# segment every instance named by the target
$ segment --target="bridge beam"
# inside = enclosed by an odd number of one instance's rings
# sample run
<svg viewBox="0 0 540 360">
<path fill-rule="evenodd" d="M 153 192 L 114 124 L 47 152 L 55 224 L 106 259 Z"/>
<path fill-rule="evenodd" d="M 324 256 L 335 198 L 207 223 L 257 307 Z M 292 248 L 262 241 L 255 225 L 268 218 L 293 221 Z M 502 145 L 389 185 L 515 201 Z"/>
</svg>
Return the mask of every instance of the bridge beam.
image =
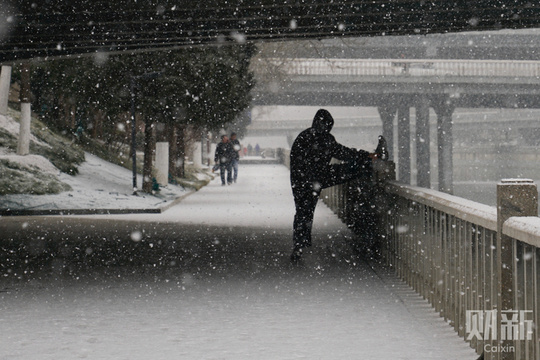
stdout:
<svg viewBox="0 0 540 360">
<path fill-rule="evenodd" d="M 438 171 L 439 191 L 451 194 L 453 194 L 453 145 L 452 122 L 452 116 L 455 106 L 448 100 L 442 100 L 433 102 L 433 107 L 437 115 L 437 130 L 438 152 Z"/>
<path fill-rule="evenodd" d="M 429 100 L 424 96 L 417 100 L 416 109 L 416 156 L 417 178 L 417 185 L 421 187 L 430 188 L 431 186 L 430 155 L 430 138 L 429 115 Z"/>
<path fill-rule="evenodd" d="M 411 145 L 410 130 L 410 107 L 405 103 L 400 103 L 398 107 L 398 180 L 406 184 L 411 184 L 411 153 L 410 149 Z"/>
</svg>

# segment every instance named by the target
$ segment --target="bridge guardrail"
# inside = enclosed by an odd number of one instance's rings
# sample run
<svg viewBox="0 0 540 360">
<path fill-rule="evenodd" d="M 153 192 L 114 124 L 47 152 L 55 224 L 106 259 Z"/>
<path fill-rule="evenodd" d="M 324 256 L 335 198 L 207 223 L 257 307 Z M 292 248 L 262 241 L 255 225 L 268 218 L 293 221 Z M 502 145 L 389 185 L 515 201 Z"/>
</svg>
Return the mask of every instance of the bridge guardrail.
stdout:
<svg viewBox="0 0 540 360">
<path fill-rule="evenodd" d="M 536 78 L 540 76 L 540 61 L 489 60 L 454 60 L 420 59 L 416 60 L 404 59 L 317 59 L 303 58 L 287 59 L 269 58 L 265 60 L 288 75 L 333 75 L 356 76 L 427 76 L 450 77 L 517 77 Z M 253 67 L 257 72 L 258 66 L 266 68 L 266 64 L 253 63 Z"/>
<path fill-rule="evenodd" d="M 471 346 L 488 359 L 535 359 L 540 357 L 539 335 L 540 313 L 540 272 L 540 219 L 537 215 L 537 203 L 538 193 L 535 185 L 516 180 L 507 184 L 504 180 L 498 186 L 499 206 L 495 208 L 432 190 L 403 185 L 396 182 L 388 182 L 386 189 L 395 201 L 395 205 L 385 216 L 383 220 L 385 227 L 382 249 L 387 265 L 394 267 L 396 271 L 407 283 L 432 304 L 463 338 L 471 342 Z M 496 315 L 495 332 L 490 332 L 485 321 L 490 315 Z M 528 211 L 536 216 L 525 217 L 511 216 L 521 211 Z M 481 318 L 485 323 L 477 323 L 479 334 L 474 333 L 474 322 Z"/>
<path fill-rule="evenodd" d="M 534 216 L 524 217 L 515 216 L 518 205 L 510 203 L 521 196 L 511 191 L 500 203 L 499 209 L 429 189 L 406 185 L 393 181 L 386 181 L 384 187 L 386 199 L 376 199 L 375 203 L 379 209 L 381 232 L 379 236 L 382 261 L 430 303 L 478 353 L 484 353 L 485 359 L 539 359 L 540 355 L 540 220 L 537 216 L 537 192 L 535 184 L 533 191 L 536 195 L 524 192 L 522 196 L 530 203 L 529 209 L 534 209 Z M 325 190 L 323 199 L 333 211 L 341 216 L 351 205 L 342 185 Z M 510 208 L 510 216 L 504 216 L 504 207 Z M 507 249 L 499 254 L 499 248 Z"/>
<path fill-rule="evenodd" d="M 476 203 L 432 190 L 403 185 L 395 182 L 388 182 L 386 190 L 393 200 L 394 206 L 383 216 L 384 238 L 380 247 L 386 265 L 395 269 L 396 273 L 430 303 L 440 315 L 453 326 L 460 336 L 466 338 L 466 320 L 467 310 L 479 311 L 484 314 L 497 308 L 498 302 L 497 290 L 498 284 L 496 247 L 497 233 L 497 213 L 495 208 Z M 480 353 L 486 344 L 483 340 L 474 337 L 470 345 Z"/>
</svg>

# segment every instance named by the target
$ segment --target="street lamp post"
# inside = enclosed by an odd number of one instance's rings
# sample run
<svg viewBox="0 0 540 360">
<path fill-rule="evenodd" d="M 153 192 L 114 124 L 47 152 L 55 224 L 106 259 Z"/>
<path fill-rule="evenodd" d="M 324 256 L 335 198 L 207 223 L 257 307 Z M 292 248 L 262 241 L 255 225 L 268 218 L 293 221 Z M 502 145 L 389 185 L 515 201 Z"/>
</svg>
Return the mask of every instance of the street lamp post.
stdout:
<svg viewBox="0 0 540 360">
<path fill-rule="evenodd" d="M 132 76 L 130 81 L 131 103 L 131 142 L 132 160 L 133 192 L 134 195 L 137 195 L 137 180 L 136 157 L 136 128 L 135 113 L 136 81 L 136 77 Z"/>
</svg>

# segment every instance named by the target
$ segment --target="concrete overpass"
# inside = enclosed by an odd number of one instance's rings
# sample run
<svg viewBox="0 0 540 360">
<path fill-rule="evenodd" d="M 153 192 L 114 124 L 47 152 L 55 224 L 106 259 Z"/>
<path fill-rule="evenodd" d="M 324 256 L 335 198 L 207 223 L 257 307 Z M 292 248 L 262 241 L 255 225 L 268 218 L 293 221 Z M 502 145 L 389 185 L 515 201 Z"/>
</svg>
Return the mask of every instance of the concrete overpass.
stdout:
<svg viewBox="0 0 540 360">
<path fill-rule="evenodd" d="M 540 108 L 540 61 L 490 60 L 387 59 L 312 59 L 304 58 L 290 59 L 269 58 L 257 60 L 252 66 L 260 81 L 254 92 L 253 105 L 368 106 L 377 107 L 383 127 L 383 133 L 392 149 L 394 142 L 394 123 L 397 118 L 397 157 L 399 180 L 405 183 L 411 183 L 411 108 L 415 108 L 416 126 L 417 184 L 424 187 L 430 188 L 430 132 L 429 127 L 430 107 L 437 115 L 437 146 L 439 191 L 453 193 L 453 153 L 452 114 L 456 108 Z"/>
<path fill-rule="evenodd" d="M 259 81 L 254 91 L 253 105 L 373 106 L 378 107 L 396 101 L 410 103 L 426 97 L 431 101 L 445 101 L 450 97 L 455 107 L 479 108 L 494 107 L 509 107 L 540 108 L 540 61 L 492 60 L 448 60 L 426 59 L 315 59 L 303 58 L 289 59 L 259 59 L 252 66 Z M 270 78 L 266 71 L 269 67 L 274 69 Z"/>
<path fill-rule="evenodd" d="M 277 53 L 284 53 L 290 56 L 293 52 L 295 57 L 301 58 L 350 59 L 452 59 L 473 60 L 538 60 L 540 52 L 540 29 L 522 29 L 518 30 L 478 31 L 459 33 L 455 33 L 401 36 L 387 36 L 352 38 L 322 39 L 316 42 L 296 41 L 289 46 L 278 42 L 264 43 L 264 52 L 266 57 L 270 57 Z M 288 51 L 282 51 L 285 47 Z"/>
</svg>

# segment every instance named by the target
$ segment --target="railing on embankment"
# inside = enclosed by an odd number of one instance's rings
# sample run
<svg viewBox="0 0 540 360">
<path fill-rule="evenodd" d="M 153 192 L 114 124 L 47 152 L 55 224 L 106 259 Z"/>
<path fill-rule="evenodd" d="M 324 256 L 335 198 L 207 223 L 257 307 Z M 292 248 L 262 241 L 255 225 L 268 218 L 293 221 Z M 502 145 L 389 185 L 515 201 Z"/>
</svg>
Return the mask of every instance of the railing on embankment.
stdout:
<svg viewBox="0 0 540 360">
<path fill-rule="evenodd" d="M 501 182 L 498 186 L 498 208 L 492 207 L 432 190 L 406 185 L 393 181 L 385 181 L 372 185 L 380 190 L 371 192 L 380 197 L 373 199 L 372 205 L 378 208 L 380 250 L 382 262 L 394 269 L 396 273 L 430 303 L 478 353 L 484 352 L 485 359 L 540 359 L 540 329 L 536 329 L 540 322 L 540 220 L 537 216 L 538 193 L 534 184 L 517 180 Z M 351 186 L 346 184 L 325 190 L 322 197 L 331 209 L 349 223 L 355 222 L 350 217 L 350 209 L 354 208 L 356 200 L 351 195 Z"/>
</svg>

